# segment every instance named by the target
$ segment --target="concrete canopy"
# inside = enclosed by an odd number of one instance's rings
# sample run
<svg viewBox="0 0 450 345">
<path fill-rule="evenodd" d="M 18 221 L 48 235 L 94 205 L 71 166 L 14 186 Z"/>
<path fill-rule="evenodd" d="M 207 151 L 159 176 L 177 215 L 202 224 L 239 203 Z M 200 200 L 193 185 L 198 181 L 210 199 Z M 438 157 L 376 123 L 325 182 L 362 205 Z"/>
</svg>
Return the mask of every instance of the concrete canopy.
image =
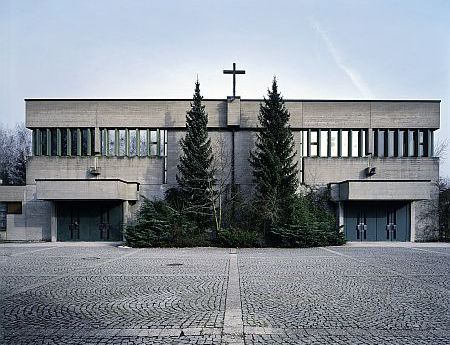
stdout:
<svg viewBox="0 0 450 345">
<path fill-rule="evenodd" d="M 138 199 L 138 188 L 139 184 L 135 182 L 128 182 L 117 179 L 94 179 L 90 180 L 86 179 L 36 179 L 36 198 L 40 200 L 129 200 L 134 201 Z"/>
<path fill-rule="evenodd" d="M 431 184 L 431 180 L 418 180 L 414 181 L 410 180 L 398 180 L 394 181 L 390 180 L 369 180 L 365 181 L 349 180 L 332 185 L 331 188 L 332 199 L 336 201 L 367 200 L 424 200 L 430 199 Z"/>
</svg>

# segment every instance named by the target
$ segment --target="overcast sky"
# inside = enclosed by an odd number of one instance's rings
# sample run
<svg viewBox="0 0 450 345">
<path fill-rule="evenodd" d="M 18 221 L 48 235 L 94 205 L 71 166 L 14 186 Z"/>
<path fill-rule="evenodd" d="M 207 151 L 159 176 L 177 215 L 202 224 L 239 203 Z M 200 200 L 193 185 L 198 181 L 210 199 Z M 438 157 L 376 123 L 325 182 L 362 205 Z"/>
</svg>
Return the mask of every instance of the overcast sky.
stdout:
<svg viewBox="0 0 450 345">
<path fill-rule="evenodd" d="M 248 72 L 245 76 L 238 76 L 237 94 L 245 98 L 262 98 L 274 75 L 279 79 L 279 87 L 285 98 L 354 99 L 441 99 L 441 129 L 438 136 L 441 140 L 450 134 L 449 80 L 450 72 L 450 0 L 384 1 L 379 0 L 305 1 L 236 1 L 104 0 L 58 0 L 50 1 L 0 0 L 0 123 L 9 126 L 24 120 L 24 98 L 191 98 L 197 73 L 205 98 L 224 98 L 232 93 L 231 76 L 222 76 L 222 69 L 231 67 L 233 61 Z M 449 157 L 440 170 L 445 175 L 450 176 Z"/>
</svg>

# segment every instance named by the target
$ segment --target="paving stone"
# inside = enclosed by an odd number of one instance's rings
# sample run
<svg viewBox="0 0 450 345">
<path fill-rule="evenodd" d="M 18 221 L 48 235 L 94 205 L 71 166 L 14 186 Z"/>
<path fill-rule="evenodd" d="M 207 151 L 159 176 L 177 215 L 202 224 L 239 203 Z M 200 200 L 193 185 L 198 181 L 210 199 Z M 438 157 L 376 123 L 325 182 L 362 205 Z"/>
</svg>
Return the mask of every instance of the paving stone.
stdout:
<svg viewBox="0 0 450 345">
<path fill-rule="evenodd" d="M 344 247 L 300 249 L 242 249 L 234 250 L 215 248 L 148 249 L 140 250 L 103 246 L 7 246 L 0 244 L 0 343 L 8 345 L 37 344 L 139 345 L 144 344 L 399 344 L 450 344 L 450 249 L 446 247 L 415 248 L 411 247 Z"/>
</svg>

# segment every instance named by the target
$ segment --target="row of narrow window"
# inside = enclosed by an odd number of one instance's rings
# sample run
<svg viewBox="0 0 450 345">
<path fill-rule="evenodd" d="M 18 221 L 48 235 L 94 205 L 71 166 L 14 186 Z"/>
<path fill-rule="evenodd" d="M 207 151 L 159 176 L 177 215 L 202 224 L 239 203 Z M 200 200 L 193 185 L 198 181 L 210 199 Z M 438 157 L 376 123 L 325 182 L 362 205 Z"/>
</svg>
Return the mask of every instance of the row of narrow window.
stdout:
<svg viewBox="0 0 450 345">
<path fill-rule="evenodd" d="M 163 157 L 167 155 L 167 130 L 153 129 L 100 129 L 101 147 L 100 153 L 104 156 L 159 156 Z M 43 155 L 50 156 L 90 156 L 95 154 L 95 133 L 94 128 L 44 128 L 44 129 L 33 129 L 33 154 L 37 156 Z"/>
<path fill-rule="evenodd" d="M 139 129 L 101 129 L 101 152 L 103 156 L 167 156 L 167 130 Z"/>
<path fill-rule="evenodd" d="M 327 129 L 301 130 L 300 149 L 300 154 L 304 157 L 361 157 L 369 155 L 370 152 L 369 143 L 372 139 L 372 155 L 376 157 L 429 157 L 433 156 L 433 131 L 428 129 L 373 129 L 370 138 L 366 129 L 335 130 Z"/>
<path fill-rule="evenodd" d="M 362 157 L 369 155 L 369 137 L 367 129 L 342 129 L 336 130 L 324 129 L 301 130 L 300 154 L 305 157 Z M 119 129 L 101 128 L 100 133 L 100 150 L 102 156 L 158 156 L 162 157 L 167 156 L 167 130 L 153 129 Z M 373 157 L 431 157 L 433 153 L 433 131 L 428 129 L 373 129 L 371 135 L 372 139 Z M 50 129 L 33 129 L 33 155 L 62 156 L 87 156 L 94 155 L 94 128 L 54 128 Z"/>
</svg>

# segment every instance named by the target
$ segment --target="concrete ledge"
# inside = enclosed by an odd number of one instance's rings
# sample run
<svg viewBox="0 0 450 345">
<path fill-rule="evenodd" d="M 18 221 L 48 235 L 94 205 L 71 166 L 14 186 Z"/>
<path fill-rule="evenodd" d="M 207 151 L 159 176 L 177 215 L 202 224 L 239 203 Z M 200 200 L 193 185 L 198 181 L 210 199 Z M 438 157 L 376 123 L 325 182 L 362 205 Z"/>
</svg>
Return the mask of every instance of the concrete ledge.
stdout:
<svg viewBox="0 0 450 345">
<path fill-rule="evenodd" d="M 78 179 L 62 180 L 43 179 L 41 180 L 36 180 L 36 198 L 40 200 L 138 200 L 138 183 L 131 183 L 117 179 L 115 180 L 105 180 L 98 179 L 94 180 L 76 180 Z"/>
<path fill-rule="evenodd" d="M 363 200 L 430 200 L 431 181 L 427 180 L 421 180 L 415 181 L 407 180 L 403 181 L 399 180 L 380 180 L 358 181 L 346 181 L 336 184 L 331 187 L 332 191 L 332 198 L 336 201 Z"/>
<path fill-rule="evenodd" d="M 24 197 L 25 186 L 0 186 L 0 202 L 19 202 L 23 201 Z"/>
</svg>

